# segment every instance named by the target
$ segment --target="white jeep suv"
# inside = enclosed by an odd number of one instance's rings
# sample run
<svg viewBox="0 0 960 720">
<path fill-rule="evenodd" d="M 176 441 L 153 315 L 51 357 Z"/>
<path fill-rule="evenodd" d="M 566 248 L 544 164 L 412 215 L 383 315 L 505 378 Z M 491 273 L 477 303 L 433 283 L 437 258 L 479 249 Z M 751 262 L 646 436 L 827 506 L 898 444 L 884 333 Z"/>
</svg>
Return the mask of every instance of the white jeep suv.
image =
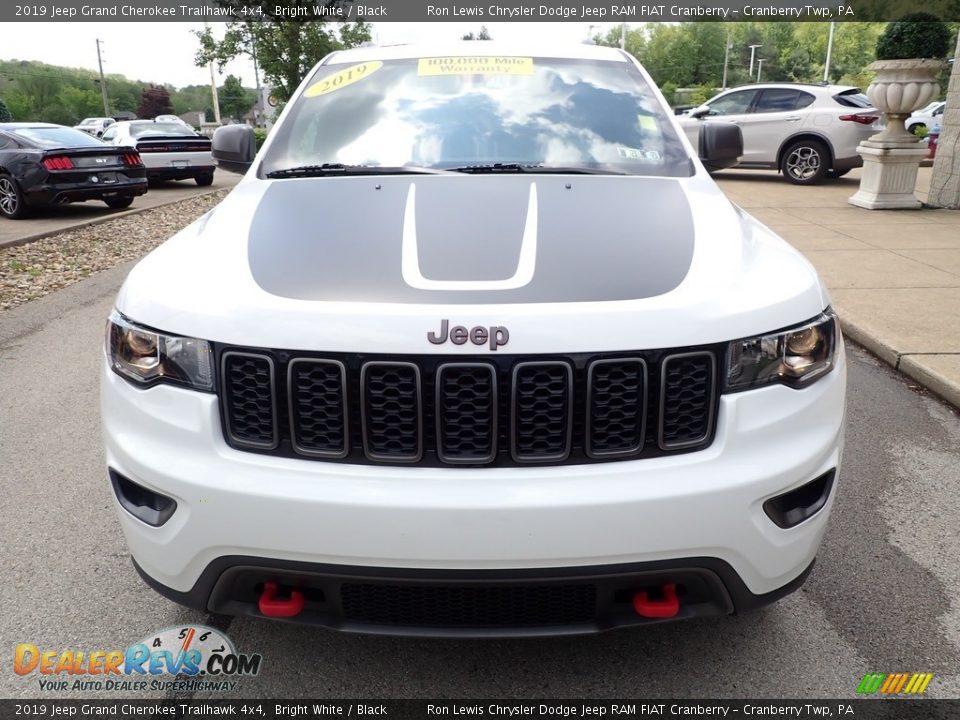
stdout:
<svg viewBox="0 0 960 720">
<path fill-rule="evenodd" d="M 318 63 L 294 94 L 256 159 L 251 130 L 238 125 L 218 129 L 213 152 L 222 167 L 247 172 L 225 201 L 143 259 L 129 274 L 108 323 L 101 387 L 106 462 L 120 520 L 137 569 L 150 586 L 177 602 L 212 612 L 278 618 L 359 632 L 458 635 L 578 633 L 758 608 L 800 587 L 813 565 L 835 493 L 843 437 L 845 364 L 838 324 L 822 282 L 805 258 L 721 194 L 642 66 L 621 50 L 591 46 L 539 47 L 472 42 L 446 46 L 366 48 L 334 53 Z M 700 155 L 713 165 L 734 164 L 742 149 L 737 127 L 713 122 L 700 133 Z"/>
</svg>

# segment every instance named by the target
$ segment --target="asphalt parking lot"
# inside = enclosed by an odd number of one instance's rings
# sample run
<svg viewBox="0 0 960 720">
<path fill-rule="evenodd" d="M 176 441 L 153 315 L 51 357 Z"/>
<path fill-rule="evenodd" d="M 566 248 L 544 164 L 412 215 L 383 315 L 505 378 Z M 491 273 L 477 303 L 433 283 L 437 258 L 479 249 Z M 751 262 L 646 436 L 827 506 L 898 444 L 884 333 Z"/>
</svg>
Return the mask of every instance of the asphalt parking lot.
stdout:
<svg viewBox="0 0 960 720">
<path fill-rule="evenodd" d="M 849 375 L 847 448 L 832 522 L 811 577 L 799 592 L 756 614 L 650 627 L 581 638 L 478 641 L 405 639 L 358 636 L 255 620 L 214 617 L 180 608 L 149 590 L 134 572 L 114 513 L 102 463 L 97 393 L 103 322 L 129 265 L 121 266 L 0 315 L 0 485 L 4 498 L 0 537 L 5 556 L 0 568 L 0 646 L 9 655 L 0 678 L 1 697 L 37 697 L 37 676 L 21 677 L 8 670 L 14 645 L 27 642 L 49 649 L 106 650 L 125 647 L 157 630 L 186 623 L 212 624 L 226 631 L 240 651 L 263 654 L 261 674 L 243 681 L 241 697 L 512 697 L 852 697 L 865 672 L 934 672 L 927 696 L 960 698 L 960 533 L 960 416 L 860 349 L 848 345 Z"/>
<path fill-rule="evenodd" d="M 17 243 L 25 239 L 57 232 L 86 224 L 101 222 L 141 210 L 155 207 L 197 195 L 232 187 L 240 180 L 240 175 L 219 170 L 215 173 L 213 186 L 199 187 L 191 180 L 161 182 L 151 186 L 146 194 L 135 199 L 131 207 L 126 210 L 111 210 L 100 201 L 93 201 L 41 208 L 36 211 L 33 216 L 15 221 L 0 217 L 0 247 L 12 243 Z"/>
</svg>

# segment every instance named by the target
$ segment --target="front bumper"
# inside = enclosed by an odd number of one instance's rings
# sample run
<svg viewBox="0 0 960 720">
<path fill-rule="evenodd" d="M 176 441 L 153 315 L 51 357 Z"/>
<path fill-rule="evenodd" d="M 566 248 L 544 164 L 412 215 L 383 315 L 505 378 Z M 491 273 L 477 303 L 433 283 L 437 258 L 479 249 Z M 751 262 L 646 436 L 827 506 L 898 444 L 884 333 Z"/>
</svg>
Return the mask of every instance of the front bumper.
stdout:
<svg viewBox="0 0 960 720">
<path fill-rule="evenodd" d="M 227 612 L 244 612 L 230 603 L 253 587 L 241 588 L 233 596 L 210 599 L 220 578 L 233 567 L 266 567 L 273 573 L 328 577 L 360 571 L 380 582 L 408 572 L 421 581 L 432 577 L 500 581 L 503 573 L 558 580 L 586 573 L 651 579 L 648 573 L 706 570 L 718 577 L 730 601 L 724 606 L 723 593 L 711 593 L 716 613 L 749 608 L 797 587 L 810 567 L 827 524 L 833 493 L 819 512 L 789 530 L 778 527 L 763 510 L 764 502 L 839 467 L 843 435 L 845 365 L 841 349 L 835 370 L 802 392 L 779 386 L 722 396 L 715 440 L 709 448 L 688 454 L 639 460 L 542 468 L 407 468 L 351 465 L 250 454 L 228 448 L 223 439 L 216 396 L 167 386 L 138 390 L 104 367 L 101 383 L 107 466 L 138 484 L 176 500 L 177 510 L 160 528 L 147 525 L 116 505 L 136 565 L 155 587 L 179 601 Z M 317 616 L 316 621 L 341 627 L 345 624 Z"/>
</svg>

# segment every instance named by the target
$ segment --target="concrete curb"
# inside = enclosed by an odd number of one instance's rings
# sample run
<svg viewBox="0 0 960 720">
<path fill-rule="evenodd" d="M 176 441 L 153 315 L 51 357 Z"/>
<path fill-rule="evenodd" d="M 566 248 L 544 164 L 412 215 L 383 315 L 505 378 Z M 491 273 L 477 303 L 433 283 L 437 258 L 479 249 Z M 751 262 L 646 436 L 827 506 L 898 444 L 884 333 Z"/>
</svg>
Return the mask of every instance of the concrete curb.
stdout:
<svg viewBox="0 0 960 720">
<path fill-rule="evenodd" d="M 200 197 L 218 192 L 226 188 L 221 187 L 202 191 L 190 196 L 166 201 L 148 207 L 134 208 L 94 218 L 81 220 L 66 227 L 53 230 L 36 233 L 12 240 L 0 241 L 0 249 L 15 247 L 48 237 L 78 229 L 103 223 L 175 204 L 194 197 Z"/>
<path fill-rule="evenodd" d="M 845 318 L 841 315 L 840 322 L 843 335 L 866 349 L 899 372 L 918 382 L 931 392 L 960 410 L 960 385 L 923 364 L 921 358 L 924 356 L 901 353 L 891 346 L 877 338 L 854 321 Z"/>
</svg>

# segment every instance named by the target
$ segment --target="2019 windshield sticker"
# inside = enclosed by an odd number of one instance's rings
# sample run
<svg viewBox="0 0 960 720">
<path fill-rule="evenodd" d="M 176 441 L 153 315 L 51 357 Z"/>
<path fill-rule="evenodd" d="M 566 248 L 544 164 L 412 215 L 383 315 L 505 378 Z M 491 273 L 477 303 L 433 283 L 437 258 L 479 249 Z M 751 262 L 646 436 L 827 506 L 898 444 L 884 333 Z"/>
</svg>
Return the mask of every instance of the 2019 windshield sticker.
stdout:
<svg viewBox="0 0 960 720">
<path fill-rule="evenodd" d="M 418 63 L 417 75 L 422 76 L 457 75 L 533 75 L 534 66 L 532 57 L 472 56 L 448 57 L 421 58 Z"/>
<path fill-rule="evenodd" d="M 383 63 L 379 61 L 371 61 L 348 67 L 322 79 L 312 85 L 304 92 L 304 96 L 311 98 L 330 93 L 357 82 L 371 75 L 382 67 Z"/>
</svg>

